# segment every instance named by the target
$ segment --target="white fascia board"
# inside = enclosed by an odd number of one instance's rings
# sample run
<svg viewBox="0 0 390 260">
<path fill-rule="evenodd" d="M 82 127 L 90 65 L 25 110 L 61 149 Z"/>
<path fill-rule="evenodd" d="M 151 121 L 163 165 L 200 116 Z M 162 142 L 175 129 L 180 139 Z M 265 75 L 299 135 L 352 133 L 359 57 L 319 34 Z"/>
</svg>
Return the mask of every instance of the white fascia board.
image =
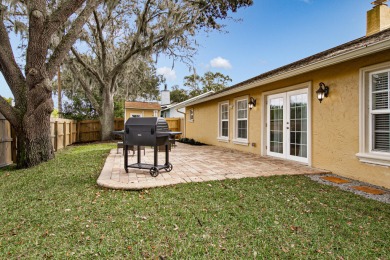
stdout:
<svg viewBox="0 0 390 260">
<path fill-rule="evenodd" d="M 388 49 L 390 49 L 390 39 L 368 46 L 365 46 L 359 49 L 344 53 L 338 56 L 333 57 L 310 64 L 300 68 L 283 73 L 277 75 L 273 77 L 267 78 L 263 80 L 257 80 L 239 87 L 237 87 L 219 94 L 214 95 L 210 97 L 206 97 L 200 100 L 199 99 L 192 102 L 186 104 L 186 106 L 190 105 L 194 105 L 229 95 L 256 87 L 257 87 L 274 82 L 295 76 L 326 67 L 340 63 L 357 58 L 365 56 Z"/>
<path fill-rule="evenodd" d="M 177 104 L 173 105 L 169 105 L 165 108 L 160 111 L 163 111 L 170 110 L 170 109 L 175 107 Z"/>
<path fill-rule="evenodd" d="M 174 108 L 178 109 L 188 106 L 189 103 L 191 103 L 191 104 L 204 97 L 208 97 L 206 96 L 210 95 L 214 93 L 214 91 L 211 91 L 204 93 L 192 98 L 182 102 L 170 108 L 176 107 Z"/>
</svg>

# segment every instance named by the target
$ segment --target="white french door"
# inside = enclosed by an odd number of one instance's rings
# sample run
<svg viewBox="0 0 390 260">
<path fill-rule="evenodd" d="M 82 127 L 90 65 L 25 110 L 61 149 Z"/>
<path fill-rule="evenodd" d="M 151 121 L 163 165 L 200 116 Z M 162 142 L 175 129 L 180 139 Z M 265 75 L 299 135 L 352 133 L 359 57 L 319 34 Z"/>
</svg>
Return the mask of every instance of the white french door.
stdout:
<svg viewBox="0 0 390 260">
<path fill-rule="evenodd" d="M 267 155 L 293 160 L 308 163 L 309 146 L 308 141 L 309 134 L 308 127 L 308 89 L 302 89 L 278 94 L 270 95 L 267 98 Z"/>
</svg>

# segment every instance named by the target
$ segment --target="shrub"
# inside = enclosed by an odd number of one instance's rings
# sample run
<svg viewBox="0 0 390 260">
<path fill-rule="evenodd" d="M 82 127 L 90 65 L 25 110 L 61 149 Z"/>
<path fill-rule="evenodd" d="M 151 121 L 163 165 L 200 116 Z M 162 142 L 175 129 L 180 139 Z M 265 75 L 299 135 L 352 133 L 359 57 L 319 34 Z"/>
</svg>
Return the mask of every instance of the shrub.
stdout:
<svg viewBox="0 0 390 260">
<path fill-rule="evenodd" d="M 188 144 L 193 145 L 199 145 L 197 146 L 205 145 L 205 144 L 195 140 L 191 138 L 192 139 L 186 138 L 181 138 L 180 140 L 179 138 L 179 142 Z"/>
</svg>

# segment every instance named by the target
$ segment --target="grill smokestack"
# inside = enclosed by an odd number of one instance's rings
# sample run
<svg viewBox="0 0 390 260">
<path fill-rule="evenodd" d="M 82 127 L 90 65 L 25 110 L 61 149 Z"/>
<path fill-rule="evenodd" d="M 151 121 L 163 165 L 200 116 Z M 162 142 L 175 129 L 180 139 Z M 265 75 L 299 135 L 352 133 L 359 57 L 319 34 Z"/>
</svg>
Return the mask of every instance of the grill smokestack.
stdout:
<svg viewBox="0 0 390 260">
<path fill-rule="evenodd" d="M 379 32 L 388 28 L 390 28 L 390 9 L 386 4 L 387 0 L 377 0 L 371 3 L 374 5 L 374 8 L 368 11 L 367 14 L 367 27 L 366 36 L 370 36 L 371 35 Z"/>
</svg>

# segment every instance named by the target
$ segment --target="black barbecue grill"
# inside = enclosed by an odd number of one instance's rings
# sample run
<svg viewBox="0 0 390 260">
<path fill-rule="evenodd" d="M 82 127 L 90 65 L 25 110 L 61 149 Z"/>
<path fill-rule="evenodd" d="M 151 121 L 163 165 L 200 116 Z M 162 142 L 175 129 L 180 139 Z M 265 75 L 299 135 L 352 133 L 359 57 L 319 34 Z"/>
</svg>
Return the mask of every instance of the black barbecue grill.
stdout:
<svg viewBox="0 0 390 260">
<path fill-rule="evenodd" d="M 152 176 L 155 177 L 159 175 L 159 170 L 164 169 L 169 173 L 173 168 L 172 164 L 169 161 L 169 140 L 182 132 L 173 132 L 169 131 L 168 124 L 164 118 L 150 117 L 142 117 L 134 118 L 136 117 L 127 119 L 125 124 L 124 139 L 124 167 L 127 173 L 129 168 L 149 169 Z M 154 164 L 149 164 L 141 163 L 141 158 L 140 147 L 143 146 L 154 146 Z M 129 146 L 137 146 L 137 163 L 128 165 L 128 152 Z M 158 165 L 158 146 L 165 146 L 165 165 Z"/>
</svg>

